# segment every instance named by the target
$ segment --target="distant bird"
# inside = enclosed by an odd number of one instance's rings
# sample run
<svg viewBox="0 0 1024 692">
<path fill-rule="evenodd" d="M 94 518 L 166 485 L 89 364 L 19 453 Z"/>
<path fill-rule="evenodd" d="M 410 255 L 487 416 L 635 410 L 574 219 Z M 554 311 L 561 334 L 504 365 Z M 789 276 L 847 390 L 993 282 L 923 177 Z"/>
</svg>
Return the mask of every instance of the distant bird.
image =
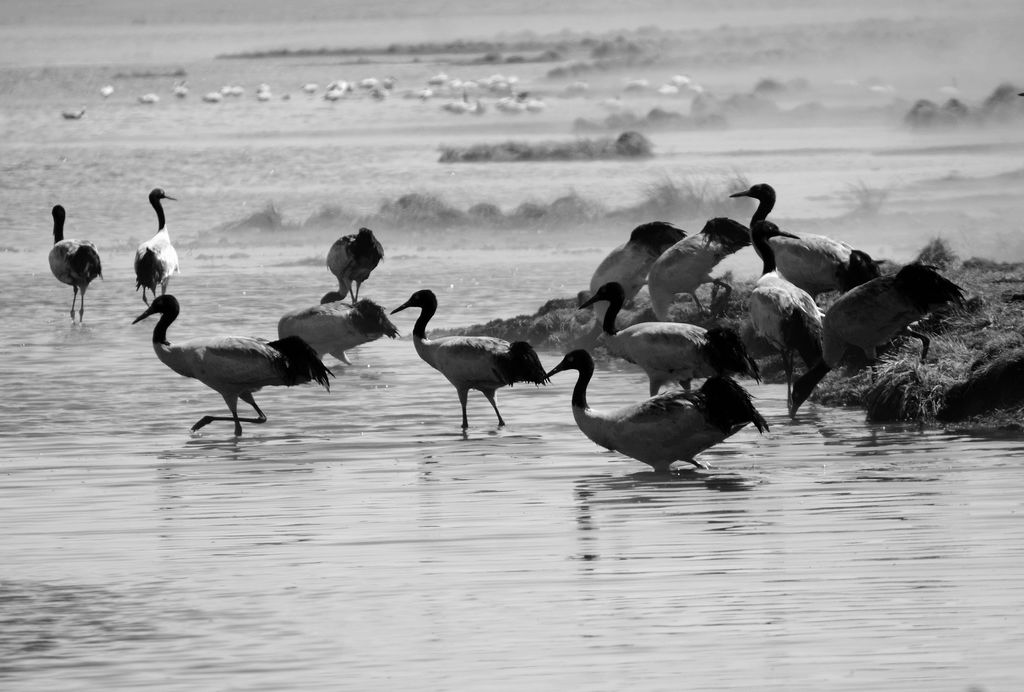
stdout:
<svg viewBox="0 0 1024 692">
<path fill-rule="evenodd" d="M 149 105 L 155 104 L 159 102 L 161 98 L 156 94 L 151 92 L 139 96 L 137 99 L 139 103 Z"/>
<path fill-rule="evenodd" d="M 303 91 L 309 94 L 313 94 L 319 89 L 319 85 L 316 83 L 305 83 L 302 87 Z"/>
<path fill-rule="evenodd" d="M 750 294 L 749 305 L 750 322 L 755 334 L 768 342 L 781 355 L 787 380 L 787 403 L 791 417 L 795 415 L 792 393 L 793 363 L 793 353 L 798 352 L 808 368 L 813 367 L 821 357 L 822 326 L 820 309 L 809 294 L 780 275 L 776 267 L 774 250 L 769 242 L 771 238 L 787 235 L 770 221 L 758 220 L 751 227 L 753 244 L 763 259 L 763 274 Z"/>
<path fill-rule="evenodd" d="M 368 299 L 357 300 L 354 305 L 343 304 L 339 293 L 331 292 L 324 296 L 320 305 L 291 311 L 282 316 L 278 324 L 278 335 L 282 338 L 292 335 L 302 337 L 321 357 L 328 353 L 346 364 L 351 364 L 344 351 L 385 336 L 393 339 L 398 336 L 398 330 L 388 318 L 382 307 Z"/>
<path fill-rule="evenodd" d="M 76 298 L 81 291 L 81 301 L 79 309 L 79 322 L 83 320 L 85 295 L 89 285 L 96 277 L 102 278 L 102 270 L 100 257 L 96 248 L 92 242 L 85 240 L 64 239 L 63 234 L 66 213 L 64 207 L 58 204 L 52 208 L 54 245 L 50 251 L 48 258 L 51 271 L 58 280 L 73 287 L 73 301 L 70 312 L 71 317 L 74 322 Z"/>
<path fill-rule="evenodd" d="M 257 338 L 228 336 L 197 338 L 174 344 L 167 341 L 167 329 L 179 315 L 180 306 L 174 295 L 162 295 L 155 298 L 149 308 L 134 320 L 133 324 L 159 312 L 161 316 L 153 331 L 153 347 L 158 358 L 167 366 L 182 376 L 194 378 L 221 394 L 231 413 L 231 417 L 204 416 L 191 427 L 193 432 L 214 421 L 233 421 L 235 436 L 242 435 L 241 422 L 261 424 L 268 420 L 251 395 L 265 386 L 290 386 L 315 381 L 329 391 L 329 377 L 332 373 L 322 363 L 313 350 L 299 337 L 291 336 L 272 342 Z M 238 398 L 248 403 L 259 418 L 239 418 L 237 411 Z"/>
<path fill-rule="evenodd" d="M 67 120 L 79 120 L 84 116 L 86 112 L 86 108 L 84 107 L 79 110 L 75 111 L 70 111 L 68 110 L 62 111 L 62 117 Z"/>
<path fill-rule="evenodd" d="M 184 80 L 175 84 L 172 89 L 173 94 L 179 99 L 186 98 L 189 92 L 189 89 Z"/>
<path fill-rule="evenodd" d="M 962 304 L 964 297 L 962 288 L 940 275 L 934 267 L 913 262 L 895 274 L 874 279 L 840 296 L 830 307 L 823 320 L 823 357 L 793 385 L 793 410 L 798 409 L 825 375 L 839 364 L 851 348 L 860 348 L 871 362 L 876 359 L 876 348 L 883 346 L 899 335 L 912 336 L 922 341 L 921 361 L 927 356 L 931 340 L 925 335 L 910 328 L 912 324 L 930 312 L 950 304 Z"/>
<path fill-rule="evenodd" d="M 336 241 L 329 250 L 326 263 L 328 268 L 339 280 L 339 292 L 343 299 L 351 294 L 353 300 L 357 300 L 361 284 L 368 279 L 370 274 L 383 258 L 383 248 L 371 229 L 363 227 L 357 233 L 343 236 Z M 351 290 L 354 281 L 355 291 Z"/>
<path fill-rule="evenodd" d="M 103 86 L 100 90 L 100 94 L 105 98 L 107 98 L 114 93 L 114 87 L 108 84 Z"/>
<path fill-rule="evenodd" d="M 648 276 L 648 288 L 651 298 L 652 308 L 660 320 L 668 320 L 669 310 L 676 294 L 683 293 L 690 295 L 699 310 L 704 310 L 695 293 L 698 287 L 706 283 L 713 283 L 712 300 L 720 287 L 731 293 L 732 287 L 722 280 L 711 277 L 711 272 L 724 258 L 751 244 L 749 231 L 745 226 L 727 218 L 715 218 L 708 221 L 700 233 L 679 241 L 662 253 L 651 266 Z"/>
<path fill-rule="evenodd" d="M 572 409 L 575 422 L 584 435 L 600 446 L 626 455 L 651 466 L 658 473 L 668 473 L 674 461 L 684 461 L 699 467 L 705 467 L 695 456 L 729 437 L 751 422 L 762 433 L 769 429 L 767 423 L 752 404 L 749 394 L 729 377 L 710 377 L 697 392 L 673 390 L 608 413 L 597 411 L 589 407 L 586 397 L 588 385 L 593 375 L 594 363 L 589 353 L 581 349 L 569 352 L 559 364 L 548 373 L 549 377 L 566 370 L 575 369 L 579 373 L 572 397 Z"/>
<path fill-rule="evenodd" d="M 156 286 L 160 286 L 161 294 L 165 294 L 172 274 L 180 272 L 177 252 L 171 243 L 161 202 L 162 199 L 175 200 L 175 198 L 167 196 L 161 188 L 154 188 L 149 195 L 149 200 L 157 215 L 158 229 L 157 234 L 137 247 L 134 263 L 136 278 L 136 289 L 143 288 L 143 300 L 148 304 L 146 288 L 156 297 Z"/>
<path fill-rule="evenodd" d="M 655 395 L 663 384 L 678 382 L 689 390 L 691 379 L 734 373 L 744 374 L 760 380 L 757 364 L 750 358 L 740 337 L 734 330 L 718 326 L 710 330 L 696 325 L 673 322 L 643 322 L 618 330 L 615 326 L 615 319 L 624 301 L 624 292 L 618 283 L 612 282 L 601 286 L 591 299 L 582 305 L 581 309 L 599 301 L 608 301 L 609 305 L 603 321 L 604 343 L 609 353 L 640 366 L 648 375 L 650 396 Z"/>
<path fill-rule="evenodd" d="M 429 365 L 442 373 L 457 390 L 462 412 L 462 429 L 468 428 L 467 407 L 468 390 L 474 389 L 483 393 L 495 411 L 499 427 L 506 425 L 495 402 L 495 391 L 502 386 L 511 386 L 516 382 L 531 382 L 537 385 L 546 383 L 548 378 L 533 347 L 526 341 L 508 342 L 498 338 L 486 336 L 453 336 L 430 339 L 426 338 L 426 325 L 436 312 L 437 302 L 435 294 L 428 288 L 416 292 L 403 304 L 391 311 L 392 314 L 415 306 L 422 310 L 413 328 L 414 346 L 419 356 Z"/>
<path fill-rule="evenodd" d="M 220 103 L 223 99 L 223 95 L 218 91 L 211 91 L 203 95 L 202 100 L 208 103 Z"/>
<path fill-rule="evenodd" d="M 654 262 L 665 250 L 686 237 L 686 232 L 670 223 L 662 221 L 655 221 L 642 224 L 633 229 L 627 242 L 615 248 L 603 259 L 594 272 L 590 281 L 590 293 L 596 292 L 600 286 L 613 281 L 619 283 L 623 288 L 626 301 L 632 300 L 647 281 L 649 271 Z M 606 306 L 599 305 L 594 310 L 598 325 L 604 320 Z"/>
<path fill-rule="evenodd" d="M 808 234 L 796 235 L 787 233 L 774 238 L 771 242 L 779 272 L 788 280 L 813 296 L 826 291 L 837 290 L 843 292 L 879 276 L 878 266 L 867 253 L 854 249 L 848 244 L 825 236 Z M 758 200 L 759 204 L 751 220 L 751 229 L 757 221 L 765 219 L 774 206 L 776 198 L 775 190 L 768 184 L 760 183 L 745 191 L 734 193 L 730 197 L 750 197 Z"/>
</svg>

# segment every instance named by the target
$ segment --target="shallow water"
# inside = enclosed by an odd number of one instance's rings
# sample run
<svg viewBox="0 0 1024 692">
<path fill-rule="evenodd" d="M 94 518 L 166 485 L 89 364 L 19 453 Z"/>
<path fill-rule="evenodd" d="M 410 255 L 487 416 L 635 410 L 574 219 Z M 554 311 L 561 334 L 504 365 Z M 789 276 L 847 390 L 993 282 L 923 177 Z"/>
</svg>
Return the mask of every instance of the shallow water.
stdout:
<svg viewBox="0 0 1024 692">
<path fill-rule="evenodd" d="M 157 183 L 181 199 L 167 205 L 172 237 L 188 240 L 172 290 L 183 306 L 169 339 L 224 333 L 274 337 L 278 317 L 288 309 L 314 304 L 333 281 L 321 264 L 328 243 L 347 228 L 278 248 L 216 235 L 212 228 L 273 200 L 297 219 L 341 198 L 359 207 L 452 177 L 434 163 L 442 120 L 417 121 L 417 104 L 402 104 L 390 125 L 366 115 L 375 104 L 357 103 L 347 115 L 369 129 L 406 126 L 398 135 L 359 136 L 324 130 L 331 114 L 321 106 L 245 114 L 234 124 L 197 103 L 154 110 L 114 103 L 110 121 L 91 117 L 58 134 L 36 120 L 53 99 L 24 97 L 2 111 L 8 128 L 0 177 L 5 252 L 0 253 L 0 473 L 0 684 L 5 690 L 158 689 L 646 689 L 1010 690 L 1024 679 L 1024 553 L 1022 443 L 1019 437 L 976 437 L 865 423 L 862 411 L 805 406 L 795 422 L 785 416 L 783 387 L 746 382 L 772 429 L 763 436 L 747 428 L 701 457 L 711 468 L 658 477 L 636 461 L 597 449 L 574 427 L 569 402 L 573 376 L 561 373 L 545 388 L 520 385 L 497 394 L 508 427 L 499 430 L 484 398 L 471 394 L 469 433 L 462 435 L 455 391 L 416 356 L 409 339 L 373 342 L 350 352 L 353 367 L 336 364 L 330 393 L 314 387 L 271 388 L 255 395 L 270 420 L 235 439 L 228 424 L 214 423 L 195 436 L 187 428 L 202 415 L 225 413 L 220 395 L 163 367 L 150 348 L 152 321 L 130 324 L 145 307 L 131 287 L 133 244 L 153 232 L 145 192 Z M 935 139 L 867 129 L 835 152 L 832 131 L 749 131 L 660 137 L 666 156 L 626 172 L 603 163 L 481 168 L 456 173 L 451 194 L 510 203 L 564 193 L 563 184 L 620 204 L 665 170 L 718 175 L 741 169 L 808 185 L 793 214 L 819 203 L 818 192 L 887 161 L 881 175 L 924 181 L 957 169 L 981 176 L 1009 170 L 1020 148 L 934 151 Z M 389 309 L 423 286 L 435 289 L 441 304 L 432 327 L 454 327 L 532 311 L 552 296 L 574 296 L 608 249 L 599 238 L 482 237 L 479 246 L 454 249 L 435 237 L 378 230 L 388 254 L 363 291 Z M 69 208 L 69 229 L 100 244 L 106 272 L 88 293 L 85 326 L 70 325 L 70 290 L 48 272 L 49 206 L 59 200 Z M 626 364 L 600 363 L 589 393 L 594 408 L 610 408 L 644 398 L 647 378 Z M 406 336 L 415 318 L 411 310 L 394 316 Z M 920 247 L 919 238 L 885 238 L 886 244 Z M 563 354 L 541 352 L 548 368 Z M 416 136 L 410 118 L 434 134 Z M 262 122 L 265 137 L 245 129 Z"/>
</svg>

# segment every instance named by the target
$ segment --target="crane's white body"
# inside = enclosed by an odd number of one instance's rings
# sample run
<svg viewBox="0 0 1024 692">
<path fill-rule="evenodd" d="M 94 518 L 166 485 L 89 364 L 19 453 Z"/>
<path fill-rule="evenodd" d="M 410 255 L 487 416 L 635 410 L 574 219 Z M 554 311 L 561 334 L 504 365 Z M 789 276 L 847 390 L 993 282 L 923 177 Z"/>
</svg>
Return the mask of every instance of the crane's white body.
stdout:
<svg viewBox="0 0 1024 692">
<path fill-rule="evenodd" d="M 680 382 L 687 386 L 691 379 L 711 376 L 714 371 L 703 356 L 701 349 L 706 344 L 706 329 L 692 324 L 660 322 L 638 323 L 621 330 L 613 335 L 605 334 L 601 337 L 609 353 L 633 363 L 642 368 L 649 378 L 649 391 L 652 396 L 665 384 Z"/>
</svg>

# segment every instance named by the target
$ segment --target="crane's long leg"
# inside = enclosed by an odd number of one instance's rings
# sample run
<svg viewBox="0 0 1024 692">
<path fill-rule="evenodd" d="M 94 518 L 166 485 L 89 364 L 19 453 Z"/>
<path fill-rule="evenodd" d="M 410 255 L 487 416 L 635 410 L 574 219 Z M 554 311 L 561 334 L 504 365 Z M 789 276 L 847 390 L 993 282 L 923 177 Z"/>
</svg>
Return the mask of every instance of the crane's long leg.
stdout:
<svg viewBox="0 0 1024 692">
<path fill-rule="evenodd" d="M 697 308 L 700 313 L 704 313 L 709 312 L 701 303 L 698 298 L 695 291 L 690 293 L 690 295 Z"/>
<path fill-rule="evenodd" d="M 464 430 L 468 428 L 467 407 L 468 389 L 459 388 L 457 391 L 461 406 L 462 414 L 462 427 Z"/>
<path fill-rule="evenodd" d="M 498 423 L 499 427 L 504 427 L 505 423 L 497 407 L 495 399 L 495 390 L 481 390 L 484 395 L 490 403 L 496 414 L 498 419 Z"/>
<path fill-rule="evenodd" d="M 719 287 L 724 290 L 724 295 L 721 301 L 722 306 L 727 306 L 733 289 L 731 285 L 720 279 L 712 279 L 713 284 L 711 306 L 713 311 L 716 304 L 716 298 Z"/>
<path fill-rule="evenodd" d="M 190 430 L 194 432 L 214 421 L 232 421 L 235 425 L 235 435 L 240 437 L 242 433 L 241 422 L 260 424 L 264 423 L 267 419 L 265 415 L 256 404 L 251 394 L 245 393 L 237 396 L 233 395 L 222 394 L 224 400 L 232 414 L 232 417 L 205 416 L 195 423 Z M 237 399 L 240 398 L 251 406 L 258 413 L 259 418 L 240 418 L 237 413 Z"/>
<path fill-rule="evenodd" d="M 784 350 L 782 354 L 784 369 L 786 374 L 787 388 L 787 409 L 791 418 L 795 418 L 795 411 L 793 406 L 792 389 L 793 357 L 789 350 Z"/>
<path fill-rule="evenodd" d="M 78 293 L 78 289 L 77 285 L 73 285 L 73 302 L 71 307 L 70 314 L 72 320 L 74 323 L 75 308 L 75 304 L 77 299 Z"/>
<path fill-rule="evenodd" d="M 84 318 L 84 306 L 86 291 L 88 286 L 87 284 L 82 287 L 81 292 L 81 297 L 79 309 L 79 322 L 81 323 Z"/>
</svg>

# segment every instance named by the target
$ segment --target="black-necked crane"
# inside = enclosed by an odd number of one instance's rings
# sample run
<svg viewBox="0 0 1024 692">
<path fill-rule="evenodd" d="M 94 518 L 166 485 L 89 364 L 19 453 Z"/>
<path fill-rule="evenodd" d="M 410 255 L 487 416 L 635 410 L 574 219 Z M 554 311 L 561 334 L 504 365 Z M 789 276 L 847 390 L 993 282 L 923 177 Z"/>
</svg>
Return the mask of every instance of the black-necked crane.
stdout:
<svg viewBox="0 0 1024 692">
<path fill-rule="evenodd" d="M 157 285 L 161 290 L 161 295 L 166 294 L 166 290 L 172 274 L 180 272 L 177 252 L 171 242 L 162 203 L 164 199 L 175 200 L 159 188 L 154 188 L 149 194 L 149 200 L 157 215 L 158 227 L 157 233 L 148 240 L 138 246 L 135 256 L 134 265 L 136 277 L 136 290 L 143 288 L 143 302 L 149 303 L 146 297 L 147 288 L 155 298 Z"/>
<path fill-rule="evenodd" d="M 722 288 L 729 294 L 732 290 L 730 284 L 711 276 L 711 272 L 725 258 L 750 244 L 750 233 L 746 226 L 727 218 L 715 218 L 708 220 L 700 233 L 680 240 L 662 253 L 651 265 L 648 276 L 648 287 L 653 311 L 660 320 L 668 320 L 670 307 L 676 294 L 682 293 L 690 295 L 698 309 L 704 311 L 696 294 L 697 288 L 706 283 L 713 283 L 712 302 L 718 289 Z"/>
<path fill-rule="evenodd" d="M 345 352 L 362 344 L 376 340 L 384 336 L 392 339 L 398 336 L 398 330 L 388 318 L 382 307 L 369 299 L 361 299 L 350 305 L 342 302 L 339 292 L 327 293 L 319 305 L 290 311 L 281 317 L 278 324 L 278 334 L 280 338 L 292 335 L 302 337 L 320 356 L 330 354 L 347 365 L 351 364 Z"/>
<path fill-rule="evenodd" d="M 361 283 L 367 280 L 370 274 L 383 258 L 383 248 L 371 229 L 363 227 L 357 233 L 343 236 L 332 245 L 327 256 L 327 267 L 339 280 L 339 292 L 343 299 L 352 294 L 352 301 L 357 300 Z M 351 289 L 355 282 L 355 291 Z"/>
<path fill-rule="evenodd" d="M 79 308 L 79 322 L 83 320 L 85 296 L 90 283 L 97 277 L 102 278 L 102 270 L 100 257 L 96 248 L 92 242 L 85 240 L 64 239 L 63 235 L 66 213 L 64 207 L 58 204 L 52 208 L 54 244 L 48 255 L 49 265 L 54 276 L 60 281 L 73 287 L 73 300 L 70 312 L 72 321 L 74 321 L 76 299 L 81 292 L 81 300 Z"/>
<path fill-rule="evenodd" d="M 821 312 L 811 295 L 782 276 L 776 268 L 774 251 L 768 240 L 772 238 L 786 235 L 771 221 L 758 220 L 751 226 L 752 242 L 763 260 L 763 272 L 749 298 L 749 318 L 754 333 L 780 352 L 787 380 L 787 404 L 791 416 L 796 415 L 792 402 L 793 354 L 798 352 L 808 368 L 813 367 L 821 357 L 821 343 L 822 335 Z"/>
<path fill-rule="evenodd" d="M 167 340 L 167 329 L 179 315 L 180 307 L 174 295 L 166 294 L 155 298 L 149 308 L 134 320 L 134 324 L 154 314 L 162 315 L 154 328 L 152 339 L 154 351 L 161 362 L 180 375 L 196 379 L 221 394 L 232 415 L 228 417 L 204 416 L 191 427 L 193 432 L 214 421 L 233 421 L 235 436 L 242 435 L 241 422 L 261 424 L 268 420 L 251 395 L 265 386 L 292 386 L 314 381 L 329 391 L 329 377 L 332 373 L 325 367 L 311 347 L 298 337 L 291 336 L 275 341 L 249 337 L 225 336 L 192 339 L 173 344 Z M 236 404 L 240 398 L 256 411 L 258 418 L 239 418 Z"/>
<path fill-rule="evenodd" d="M 417 306 L 421 311 L 413 330 L 414 346 L 419 356 L 429 365 L 443 374 L 456 389 L 462 410 L 462 428 L 468 428 L 467 407 L 468 390 L 475 389 L 484 394 L 494 410 L 500 427 L 506 425 L 495 402 L 495 390 L 519 382 L 529 382 L 538 385 L 546 383 L 548 378 L 534 348 L 526 341 L 509 342 L 498 338 L 486 336 L 451 336 L 428 340 L 425 326 L 437 311 L 437 298 L 430 289 L 415 291 L 406 302 L 391 311 L 392 314 Z"/>
<path fill-rule="evenodd" d="M 611 282 L 599 288 L 592 298 L 580 307 L 584 308 L 595 302 L 605 301 L 609 303 L 603 322 L 603 343 L 610 354 L 624 359 L 641 367 L 649 377 L 649 395 L 654 396 L 663 385 L 676 381 L 689 390 L 691 379 L 734 373 L 748 375 L 756 380 L 760 379 L 756 363 L 749 357 L 740 336 L 732 329 L 717 327 L 708 330 L 697 325 L 673 322 L 643 322 L 618 330 L 614 322 L 624 302 L 624 293 L 619 283 Z"/>
<path fill-rule="evenodd" d="M 871 362 L 876 359 L 876 349 L 887 344 L 898 335 L 912 336 L 922 341 L 921 361 L 927 356 L 931 340 L 925 335 L 912 329 L 911 325 L 929 313 L 950 304 L 962 304 L 964 297 L 962 288 L 940 275 L 934 267 L 917 263 L 904 266 L 897 274 L 876 278 L 842 295 L 830 306 L 823 319 L 823 340 L 822 359 L 794 383 L 792 404 L 794 412 L 807 399 L 815 387 L 830 370 L 838 366 L 851 348 L 860 348 Z"/>
<path fill-rule="evenodd" d="M 613 249 L 600 263 L 591 277 L 589 290 L 593 293 L 601 286 L 612 281 L 619 283 L 622 287 L 627 301 L 632 300 L 647 281 L 648 273 L 653 263 L 665 250 L 686 237 L 686 232 L 670 223 L 662 221 L 655 221 L 642 224 L 633 229 L 627 242 Z M 604 319 L 605 306 L 599 304 L 594 311 L 598 327 Z"/>
<path fill-rule="evenodd" d="M 855 249 L 847 243 L 824 236 L 811 234 L 795 235 L 787 233 L 772 239 L 771 244 L 779 272 L 791 282 L 813 296 L 826 291 L 836 290 L 843 292 L 879 276 L 878 266 L 867 253 Z M 769 184 L 759 183 L 744 191 L 733 193 L 730 197 L 751 197 L 759 202 L 751 220 L 751 230 L 756 222 L 765 220 L 776 202 L 776 191 Z"/>
<path fill-rule="evenodd" d="M 559 364 L 548 373 L 549 377 L 566 370 L 577 369 L 578 375 L 571 401 L 575 422 L 584 435 L 600 446 L 621 453 L 651 466 L 658 473 L 668 473 L 674 461 L 684 461 L 699 467 L 705 466 L 694 457 L 729 437 L 751 422 L 762 433 L 768 429 L 768 425 L 752 404 L 749 394 L 738 384 L 728 377 L 716 376 L 707 379 L 698 391 L 673 390 L 610 412 L 602 412 L 590 408 L 587 401 L 587 389 L 594 373 L 594 363 L 588 351 L 578 349 L 567 354 Z"/>
</svg>

